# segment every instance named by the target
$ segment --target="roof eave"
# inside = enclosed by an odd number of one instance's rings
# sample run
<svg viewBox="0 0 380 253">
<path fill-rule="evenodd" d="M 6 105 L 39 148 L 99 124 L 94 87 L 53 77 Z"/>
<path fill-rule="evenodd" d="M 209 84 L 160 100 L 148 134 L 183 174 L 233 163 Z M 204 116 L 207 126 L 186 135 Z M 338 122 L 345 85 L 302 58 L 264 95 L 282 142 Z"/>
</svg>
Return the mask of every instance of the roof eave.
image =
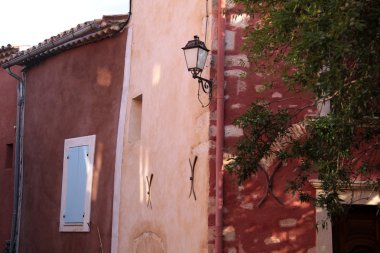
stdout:
<svg viewBox="0 0 380 253">
<path fill-rule="evenodd" d="M 14 57 L 1 64 L 1 67 L 5 69 L 13 66 L 18 65 L 26 66 L 32 64 L 49 56 L 84 44 L 88 44 L 105 38 L 110 37 L 122 30 L 126 23 L 128 19 L 117 19 L 116 24 L 112 22 L 112 24 L 106 25 L 99 20 L 95 20 L 91 22 L 87 23 L 87 25 L 77 30 L 72 29 L 64 36 L 55 40 L 51 40 L 47 42 L 43 43 L 36 47 L 20 52 L 21 54 Z M 103 35 L 96 35 L 103 30 L 108 32 Z M 87 38 L 84 43 L 78 42 L 81 38 Z M 91 35 L 95 35 L 92 39 Z"/>
</svg>

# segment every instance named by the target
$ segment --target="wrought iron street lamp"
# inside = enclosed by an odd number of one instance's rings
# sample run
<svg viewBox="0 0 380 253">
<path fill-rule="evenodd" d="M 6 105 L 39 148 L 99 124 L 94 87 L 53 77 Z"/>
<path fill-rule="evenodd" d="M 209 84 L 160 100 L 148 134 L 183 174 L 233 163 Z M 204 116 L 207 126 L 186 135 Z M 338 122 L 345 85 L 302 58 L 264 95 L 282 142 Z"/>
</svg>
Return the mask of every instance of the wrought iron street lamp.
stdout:
<svg viewBox="0 0 380 253">
<path fill-rule="evenodd" d="M 212 80 L 209 80 L 202 77 L 201 76 L 209 51 L 205 45 L 205 43 L 199 40 L 199 36 L 195 35 L 194 40 L 190 40 L 183 49 L 187 66 L 189 72 L 191 72 L 194 79 L 198 79 L 198 85 L 202 88 L 203 92 L 209 95 L 209 100 L 211 100 L 212 92 Z M 199 99 L 199 92 L 198 97 Z"/>
</svg>

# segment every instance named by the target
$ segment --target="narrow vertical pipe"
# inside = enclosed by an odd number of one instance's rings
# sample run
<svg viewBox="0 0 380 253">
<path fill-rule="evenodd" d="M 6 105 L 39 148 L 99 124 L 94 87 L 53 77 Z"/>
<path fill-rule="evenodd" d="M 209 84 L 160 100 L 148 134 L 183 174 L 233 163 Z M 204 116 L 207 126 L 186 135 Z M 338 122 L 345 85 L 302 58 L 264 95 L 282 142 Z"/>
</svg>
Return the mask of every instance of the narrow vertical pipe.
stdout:
<svg viewBox="0 0 380 253">
<path fill-rule="evenodd" d="M 16 136 L 16 144 L 15 159 L 14 180 L 14 184 L 12 220 L 11 234 L 10 247 L 10 253 L 18 252 L 18 237 L 19 233 L 20 213 L 21 196 L 22 180 L 22 156 L 23 122 L 24 100 L 24 73 L 22 77 L 18 76 L 10 70 L 10 68 L 5 69 L 8 73 L 10 75 L 18 81 L 17 90 L 17 101 Z"/>
<path fill-rule="evenodd" d="M 218 39 L 217 48 L 217 77 L 217 105 L 216 114 L 217 118 L 216 123 L 217 130 L 216 135 L 216 180 L 216 209 L 215 222 L 216 226 L 215 231 L 215 253 L 222 253 L 223 249 L 223 236 L 222 232 L 223 228 L 223 180 L 223 156 L 224 134 L 224 72 L 225 50 L 225 32 L 223 11 L 224 9 L 224 0 L 218 0 L 217 19 L 217 41 Z"/>
<path fill-rule="evenodd" d="M 23 157 L 24 135 L 24 127 L 25 97 L 26 75 L 26 71 L 27 67 L 24 67 L 21 73 L 21 79 L 22 81 L 20 85 L 20 124 L 19 129 L 20 127 L 19 140 L 19 154 L 18 158 L 19 170 L 19 184 L 18 193 L 19 191 L 18 200 L 18 206 L 17 221 L 16 225 L 17 225 L 16 248 L 15 252 L 18 253 L 19 251 L 19 247 L 21 227 L 22 204 L 23 188 Z"/>
</svg>

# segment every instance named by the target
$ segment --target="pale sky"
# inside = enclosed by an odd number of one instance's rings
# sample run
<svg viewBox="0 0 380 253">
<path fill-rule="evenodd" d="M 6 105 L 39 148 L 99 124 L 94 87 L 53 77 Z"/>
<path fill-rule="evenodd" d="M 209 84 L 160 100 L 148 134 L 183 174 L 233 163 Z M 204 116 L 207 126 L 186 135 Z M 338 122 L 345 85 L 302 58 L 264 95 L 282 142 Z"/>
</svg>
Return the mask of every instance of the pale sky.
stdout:
<svg viewBox="0 0 380 253">
<path fill-rule="evenodd" d="M 11 0 L 13 1 L 4 0 L 0 2 L 0 47 L 9 44 L 14 46 L 25 45 L 35 45 L 44 40 L 86 21 L 90 21 L 101 18 L 103 15 L 122 14 L 127 14 L 129 11 L 129 0 Z"/>
</svg>

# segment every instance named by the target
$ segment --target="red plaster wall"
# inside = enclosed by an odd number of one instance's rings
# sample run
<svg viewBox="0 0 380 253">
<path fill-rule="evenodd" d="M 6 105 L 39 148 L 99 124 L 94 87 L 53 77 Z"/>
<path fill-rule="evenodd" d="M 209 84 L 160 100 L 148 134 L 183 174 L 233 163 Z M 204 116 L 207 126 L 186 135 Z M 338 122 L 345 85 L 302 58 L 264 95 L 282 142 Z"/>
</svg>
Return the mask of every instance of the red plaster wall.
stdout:
<svg viewBox="0 0 380 253">
<path fill-rule="evenodd" d="M 13 144 L 14 148 L 15 137 L 16 111 L 17 106 L 16 101 L 17 97 L 16 93 L 17 85 L 17 81 L 7 73 L 4 69 L 0 68 L 0 252 L 4 251 L 5 241 L 10 240 L 12 216 L 13 196 L 13 168 L 6 165 L 6 150 L 7 144 Z M 15 73 L 19 73 L 19 69 L 17 68 L 12 69 Z"/>
<path fill-rule="evenodd" d="M 111 246 L 111 240 L 113 185 L 117 131 L 122 88 L 126 38 L 128 34 L 124 32 L 115 37 L 70 50 L 49 58 L 28 70 L 26 77 L 25 130 L 24 149 L 24 180 L 20 248 L 20 252 L 24 253 L 47 252 L 61 253 L 110 252 Z M 68 233 L 59 232 L 59 228 L 64 144 L 65 139 L 85 136 L 96 134 L 91 213 L 91 231 L 82 233 Z M 102 252 L 100 247 L 102 243 Z"/>
<path fill-rule="evenodd" d="M 242 186 L 238 187 L 236 178 L 228 173 L 224 172 L 224 192 L 223 225 L 225 229 L 223 252 L 235 252 L 239 253 L 258 252 L 273 252 L 284 253 L 307 252 L 311 248 L 315 247 L 316 232 L 314 227 L 315 221 L 315 210 L 310 204 L 301 203 L 289 193 L 285 192 L 287 182 L 292 176 L 292 164 L 286 164 L 279 169 L 273 178 L 273 192 L 284 205 L 279 204 L 272 195 L 259 207 L 257 206 L 262 199 L 266 195 L 267 185 L 264 173 L 260 172 L 255 176 L 245 182 Z M 254 68 L 237 64 L 225 63 L 225 126 L 231 126 L 234 119 L 246 111 L 247 107 L 256 99 L 274 100 L 273 96 L 276 91 L 284 98 L 294 97 L 287 90 L 278 78 L 271 76 L 266 77 L 256 72 Z M 244 34 L 243 28 L 232 24 L 234 14 L 238 14 L 238 8 L 226 11 L 226 33 L 233 32 L 234 47 L 226 50 L 226 62 L 230 56 L 237 56 L 245 53 L 241 50 Z M 211 232 L 215 225 L 214 205 L 215 201 L 215 150 L 211 149 L 210 172 L 210 192 L 209 225 Z M 295 105 L 300 106 L 311 103 L 312 95 L 303 93 L 302 96 L 275 104 L 279 108 L 288 108 Z M 231 153 L 238 137 L 230 136 L 224 138 L 224 153 Z M 262 85 L 266 81 L 274 81 L 273 89 L 262 92 L 256 92 L 257 85 Z M 238 70 L 248 72 L 246 78 L 231 74 L 230 70 Z M 212 235 L 209 239 L 210 248 L 214 246 L 214 239 Z M 216 122 L 213 118 L 209 124 L 216 127 Z M 215 104 L 211 104 L 211 111 L 216 110 Z M 305 114 L 314 112 L 305 110 Z M 210 140 L 215 141 L 213 135 Z M 233 43 L 230 39 L 227 44 Z M 313 191 L 312 186 L 309 191 Z"/>
</svg>

